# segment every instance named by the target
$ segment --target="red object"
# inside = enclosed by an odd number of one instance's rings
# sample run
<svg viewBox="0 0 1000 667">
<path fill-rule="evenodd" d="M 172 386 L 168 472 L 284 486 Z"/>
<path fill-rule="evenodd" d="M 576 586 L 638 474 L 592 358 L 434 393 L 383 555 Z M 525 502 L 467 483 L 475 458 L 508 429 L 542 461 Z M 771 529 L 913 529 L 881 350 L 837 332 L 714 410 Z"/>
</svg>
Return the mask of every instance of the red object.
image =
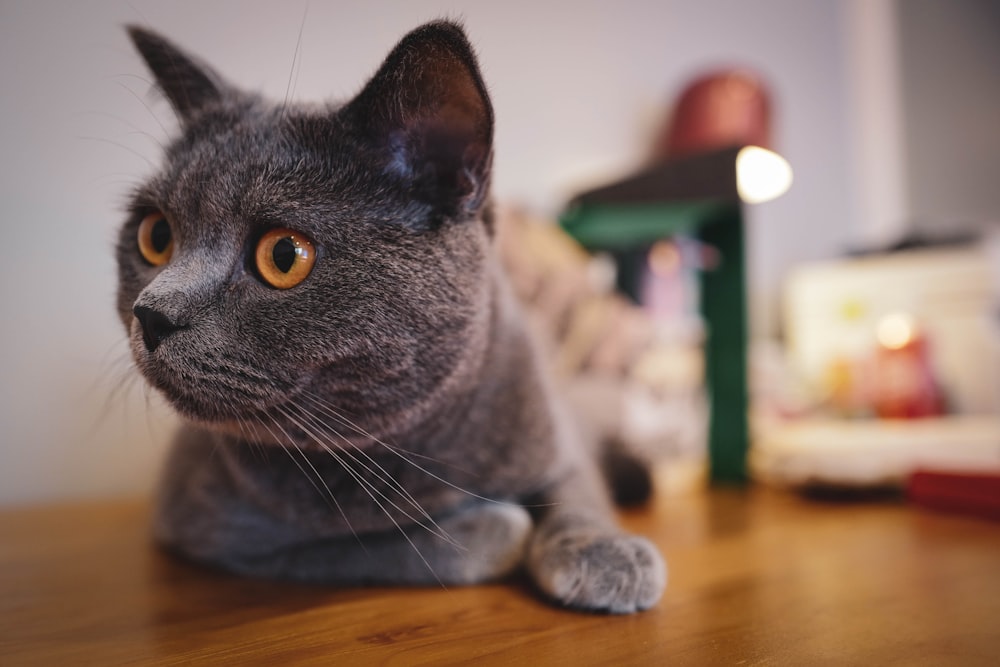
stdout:
<svg viewBox="0 0 1000 667">
<path fill-rule="evenodd" d="M 908 497 L 916 504 L 933 509 L 977 515 L 1000 521 L 1000 473 L 956 473 L 933 471 L 917 471 L 910 476 L 908 487 Z"/>
<path fill-rule="evenodd" d="M 893 348 L 879 346 L 875 358 L 875 383 L 873 401 L 876 414 L 882 419 L 907 419 L 937 416 L 944 414 L 944 401 L 933 376 L 930 360 L 929 347 L 925 336 L 916 330 L 910 339 L 899 347 Z"/>
<path fill-rule="evenodd" d="M 686 87 L 679 98 L 672 118 L 658 139 L 654 148 L 654 159 L 672 158 L 734 146 L 749 145 L 771 148 L 769 96 L 762 81 L 753 73 L 743 70 L 725 70 L 700 77 Z"/>
</svg>

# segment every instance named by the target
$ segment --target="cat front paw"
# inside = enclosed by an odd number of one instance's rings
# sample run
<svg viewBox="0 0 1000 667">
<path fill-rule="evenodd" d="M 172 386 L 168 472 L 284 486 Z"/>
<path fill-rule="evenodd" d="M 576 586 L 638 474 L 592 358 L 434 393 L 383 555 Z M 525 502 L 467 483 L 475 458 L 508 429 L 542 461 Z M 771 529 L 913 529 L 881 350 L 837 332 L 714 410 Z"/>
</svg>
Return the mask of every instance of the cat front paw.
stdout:
<svg viewBox="0 0 1000 667">
<path fill-rule="evenodd" d="M 469 584 L 499 579 L 509 574 L 523 563 L 532 527 L 532 521 L 527 511 L 520 506 L 504 504 L 483 504 L 443 525 L 460 543 L 463 550 L 457 554 L 457 562 L 448 566 L 446 578 L 454 583 Z"/>
<path fill-rule="evenodd" d="M 529 564 L 537 584 L 545 593 L 566 606 L 587 610 L 624 614 L 649 609 L 660 599 L 666 584 L 667 575 L 666 566 L 656 547 L 645 538 L 621 534 L 592 533 L 586 531 L 543 536 L 533 541 L 529 554 Z"/>
</svg>

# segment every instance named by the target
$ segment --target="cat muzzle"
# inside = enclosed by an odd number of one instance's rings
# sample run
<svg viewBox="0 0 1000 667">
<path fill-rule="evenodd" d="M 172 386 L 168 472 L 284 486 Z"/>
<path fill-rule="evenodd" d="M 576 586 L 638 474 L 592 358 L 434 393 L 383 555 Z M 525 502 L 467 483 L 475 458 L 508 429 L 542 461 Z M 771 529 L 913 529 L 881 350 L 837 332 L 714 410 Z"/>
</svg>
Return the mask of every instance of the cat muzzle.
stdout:
<svg viewBox="0 0 1000 667">
<path fill-rule="evenodd" d="M 151 354 L 168 336 L 185 327 L 174 322 L 167 316 L 149 307 L 137 305 L 133 307 L 133 313 L 141 325 L 145 346 Z"/>
</svg>

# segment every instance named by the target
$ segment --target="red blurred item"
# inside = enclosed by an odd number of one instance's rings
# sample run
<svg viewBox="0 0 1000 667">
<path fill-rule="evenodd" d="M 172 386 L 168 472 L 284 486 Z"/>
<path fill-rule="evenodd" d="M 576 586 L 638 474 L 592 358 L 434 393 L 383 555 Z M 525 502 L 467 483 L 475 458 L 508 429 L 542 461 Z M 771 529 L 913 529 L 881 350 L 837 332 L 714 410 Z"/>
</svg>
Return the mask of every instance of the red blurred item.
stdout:
<svg viewBox="0 0 1000 667">
<path fill-rule="evenodd" d="M 956 473 L 925 470 L 914 472 L 910 477 L 908 485 L 908 495 L 911 501 L 918 505 L 937 510 L 970 514 L 1000 521 L 1000 473 Z"/>
<path fill-rule="evenodd" d="M 735 146 L 750 145 L 771 148 L 769 95 L 762 81 L 753 73 L 743 70 L 724 70 L 700 77 L 686 87 L 679 98 L 672 118 L 654 145 L 654 159 L 672 158 Z"/>
<path fill-rule="evenodd" d="M 944 414 L 944 401 L 934 378 L 930 360 L 929 346 L 925 336 L 917 328 L 906 342 L 894 347 L 879 345 L 875 357 L 875 382 L 873 401 L 876 414 L 882 419 L 908 419 L 937 416 Z"/>
</svg>

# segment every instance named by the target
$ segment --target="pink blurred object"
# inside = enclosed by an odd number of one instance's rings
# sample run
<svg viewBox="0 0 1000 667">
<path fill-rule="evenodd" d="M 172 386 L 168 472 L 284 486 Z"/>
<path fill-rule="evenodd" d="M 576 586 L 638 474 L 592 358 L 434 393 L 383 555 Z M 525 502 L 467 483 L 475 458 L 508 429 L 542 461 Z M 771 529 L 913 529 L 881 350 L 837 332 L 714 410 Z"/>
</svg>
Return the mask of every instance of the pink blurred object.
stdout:
<svg viewBox="0 0 1000 667">
<path fill-rule="evenodd" d="M 654 147 L 654 159 L 672 158 L 739 145 L 753 145 L 771 149 L 770 120 L 771 108 L 768 90 L 758 76 L 745 70 L 723 70 L 700 77 L 686 87 L 679 98 L 672 117 L 658 137 Z"/>
<path fill-rule="evenodd" d="M 883 419 L 919 418 L 937 416 L 944 414 L 944 403 L 933 374 L 930 359 L 929 346 L 925 335 L 918 329 L 914 328 L 905 339 L 889 344 L 881 340 L 875 355 L 875 383 L 873 401 L 876 414 Z"/>
</svg>

